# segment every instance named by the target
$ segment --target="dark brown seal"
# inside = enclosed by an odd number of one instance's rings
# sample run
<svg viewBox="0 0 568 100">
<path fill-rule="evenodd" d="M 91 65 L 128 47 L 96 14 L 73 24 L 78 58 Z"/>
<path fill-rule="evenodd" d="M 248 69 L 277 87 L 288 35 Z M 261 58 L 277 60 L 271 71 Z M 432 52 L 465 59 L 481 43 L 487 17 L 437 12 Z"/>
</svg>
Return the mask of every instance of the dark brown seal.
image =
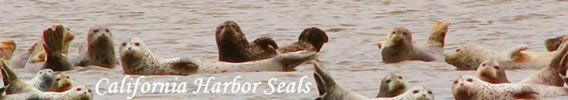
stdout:
<svg viewBox="0 0 568 100">
<path fill-rule="evenodd" d="M 276 42 L 272 38 L 268 37 L 261 37 L 249 43 L 245 36 L 240 27 L 236 22 L 232 21 L 227 21 L 217 27 L 216 34 L 216 40 L 218 48 L 219 54 L 219 60 L 227 62 L 240 62 L 253 61 L 270 58 L 277 55 L 278 52 L 283 53 L 299 51 L 304 50 L 309 50 L 319 52 L 323 46 L 323 44 L 327 42 L 328 38 L 325 32 L 317 28 L 313 27 L 305 29 L 300 36 L 298 42 L 292 44 L 284 47 L 283 48 L 279 48 Z"/>
</svg>

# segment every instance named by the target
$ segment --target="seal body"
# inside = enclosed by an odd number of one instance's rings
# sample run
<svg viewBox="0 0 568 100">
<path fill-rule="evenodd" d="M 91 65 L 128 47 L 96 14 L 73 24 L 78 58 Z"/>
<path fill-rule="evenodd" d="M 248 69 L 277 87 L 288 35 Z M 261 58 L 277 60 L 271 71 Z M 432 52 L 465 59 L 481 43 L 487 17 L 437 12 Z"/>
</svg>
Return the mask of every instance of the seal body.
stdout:
<svg viewBox="0 0 568 100">
<path fill-rule="evenodd" d="M 381 83 L 379 93 L 377 96 L 378 97 L 394 97 L 399 95 L 403 93 L 407 90 L 408 86 L 408 84 L 399 73 L 394 73 L 394 72 L 384 77 L 381 81 Z"/>
<path fill-rule="evenodd" d="M 524 99 L 538 99 L 539 97 L 562 96 L 568 95 L 568 89 L 562 87 L 542 85 L 538 84 L 514 83 L 510 83 L 494 84 L 488 83 L 477 78 L 471 75 L 465 75 L 460 78 L 452 82 L 452 94 L 456 100 L 501 100 Z"/>
<path fill-rule="evenodd" d="M 408 29 L 401 27 L 394 28 L 394 31 L 387 35 L 386 39 L 378 44 L 382 58 L 384 63 L 395 63 L 404 61 L 409 60 L 417 60 L 429 62 L 443 59 L 443 49 L 445 41 L 445 36 L 447 32 L 448 28 L 447 24 L 441 21 L 434 22 L 434 24 L 432 33 L 426 45 L 422 47 L 416 46 L 412 43 L 412 33 Z"/>
<path fill-rule="evenodd" d="M 31 84 L 27 83 L 27 82 L 20 79 L 17 76 L 10 66 L 9 66 L 7 61 L 4 59 L 0 59 L 0 64 L 2 75 L 2 80 L 5 87 L 4 86 L 4 91 L 1 92 L 8 94 L 26 93 L 31 92 L 29 93 L 36 92 L 42 92 L 39 90 Z"/>
<path fill-rule="evenodd" d="M 79 86 L 64 92 L 38 92 L 26 93 L 12 94 L 0 95 L 0 99 L 5 100 L 93 100 L 93 95 L 92 90 L 89 89 L 83 86 Z"/>
<path fill-rule="evenodd" d="M 243 62 L 260 60 L 270 58 L 276 56 L 278 52 L 283 53 L 299 51 L 305 50 L 309 50 L 319 52 L 323 46 L 328 40 L 327 34 L 323 31 L 315 27 L 308 28 L 303 31 L 300 36 L 297 42 L 287 46 L 280 48 L 277 44 L 272 38 L 268 37 L 260 37 L 253 41 L 249 43 L 245 36 L 240 27 L 236 22 L 232 21 L 227 21 L 217 27 L 216 32 L 216 41 L 218 49 L 219 55 L 219 61 L 232 62 Z"/>
<path fill-rule="evenodd" d="M 86 49 L 82 49 L 85 51 L 80 51 L 80 55 L 77 59 L 79 60 L 74 62 L 74 65 L 79 66 L 84 66 L 93 65 L 112 69 L 118 63 L 116 57 L 116 55 L 114 49 L 114 44 L 112 36 L 112 33 L 109 28 L 102 26 L 97 26 L 90 29 L 88 34 L 87 43 Z"/>
<path fill-rule="evenodd" d="M 122 43 L 119 51 L 120 57 L 120 62 L 126 74 L 151 75 L 189 75 L 199 73 L 213 73 L 236 72 L 246 72 L 269 71 L 293 71 L 295 67 L 306 61 L 311 60 L 317 56 L 317 52 L 309 51 L 301 51 L 282 54 L 264 60 L 236 63 L 216 61 L 210 61 L 199 59 L 194 59 L 185 57 L 181 57 L 166 59 L 164 59 L 154 55 L 144 44 L 142 40 L 136 38 L 132 38 Z"/>
<path fill-rule="evenodd" d="M 527 51 L 528 46 L 524 45 L 519 46 L 511 49 L 511 50 L 499 52 L 500 51 L 490 50 L 481 46 L 477 44 L 468 43 L 451 52 L 447 52 L 445 57 L 445 61 L 449 64 L 454 66 L 459 70 L 473 70 L 477 69 L 483 61 L 489 60 L 493 60 L 497 62 L 502 68 L 507 69 L 538 69 L 543 68 L 549 64 L 551 59 L 555 52 L 541 52 Z"/>
</svg>

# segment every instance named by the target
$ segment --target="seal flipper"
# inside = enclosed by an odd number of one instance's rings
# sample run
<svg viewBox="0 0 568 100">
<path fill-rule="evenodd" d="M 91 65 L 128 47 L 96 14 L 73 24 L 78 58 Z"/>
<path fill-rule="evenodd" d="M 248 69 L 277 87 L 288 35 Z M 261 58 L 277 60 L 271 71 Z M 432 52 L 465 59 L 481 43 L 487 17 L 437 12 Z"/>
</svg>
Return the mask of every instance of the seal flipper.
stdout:
<svg viewBox="0 0 568 100">
<path fill-rule="evenodd" d="M 272 38 L 268 37 L 260 37 L 256 39 L 252 42 L 254 43 L 261 46 L 262 47 L 264 48 L 262 49 L 278 49 L 278 45 L 276 43 Z"/>
<path fill-rule="evenodd" d="M 320 76 L 318 77 L 322 79 L 316 80 L 317 81 L 321 81 L 319 82 L 324 83 L 322 87 L 323 87 L 326 92 L 330 89 L 336 86 L 336 82 L 334 80 L 323 67 L 318 61 L 313 61 L 312 64 L 313 62 L 315 73 L 313 73 L 318 75 L 316 76 Z M 318 89 L 319 91 L 319 88 Z"/>
<path fill-rule="evenodd" d="M 318 92 L 320 96 L 325 94 L 327 89 L 325 86 L 325 84 L 320 75 L 316 73 L 313 73 L 313 76 L 315 80 L 318 91 Z"/>
<path fill-rule="evenodd" d="M 546 42 L 544 43 L 547 50 L 548 51 L 556 51 L 562 43 L 568 39 L 568 35 L 561 35 L 563 36 L 553 37 L 555 38 L 550 38 L 544 41 Z"/>
<path fill-rule="evenodd" d="M 8 85 L 12 83 L 13 81 L 18 79 L 17 76 L 11 68 L 10 68 L 5 59 L 0 59 L 0 63 L 2 68 L 2 73 L 3 81 L 4 85 Z"/>
<path fill-rule="evenodd" d="M 568 63 L 568 42 L 563 42 L 561 46 L 559 47 L 557 51 L 554 55 L 549 66 L 554 69 L 558 71 L 560 75 L 565 76 L 566 76 L 566 72 Z"/>
<path fill-rule="evenodd" d="M 296 67 L 303 63 L 307 61 L 312 60 L 316 57 L 318 53 L 314 51 L 302 50 L 304 51 L 300 51 L 287 53 L 277 55 L 275 60 L 280 63 L 284 66 L 284 71 L 294 71 Z"/>
<path fill-rule="evenodd" d="M 526 51 L 528 49 L 528 45 L 521 45 L 513 49 L 509 52 L 510 54 L 509 56 L 512 61 L 515 62 L 523 62 L 528 60 L 531 58 L 528 55 L 528 54 L 522 52 L 522 51 Z"/>
<path fill-rule="evenodd" d="M 166 62 L 167 64 L 172 66 L 172 69 L 179 72 L 184 74 L 189 75 L 193 73 L 196 73 L 199 68 L 199 64 L 198 66 L 192 59 L 184 57 L 180 58 L 174 58 L 174 60 L 170 60 L 169 62 Z"/>
<path fill-rule="evenodd" d="M 432 28 L 432 33 L 429 38 L 428 45 L 427 47 L 439 47 L 443 48 L 445 44 L 445 37 L 448 31 L 448 24 L 440 20 L 439 20 L 435 22 Z"/>
<path fill-rule="evenodd" d="M 329 39 L 326 33 L 322 30 L 316 27 L 305 28 L 304 30 L 299 37 L 298 41 L 302 41 L 310 43 L 316 50 L 315 51 L 319 52 L 323 46 L 323 45 L 329 41 Z"/>
<path fill-rule="evenodd" d="M 538 100 L 539 94 L 538 92 L 534 91 L 531 87 L 527 86 L 523 86 L 519 92 L 514 92 L 512 95 L 515 100 Z"/>
<path fill-rule="evenodd" d="M 55 71 L 65 71 L 73 69 L 72 65 L 69 61 L 64 54 L 64 34 L 65 30 L 63 26 L 61 25 L 57 25 L 53 28 L 50 28 L 44 31 L 43 34 L 43 38 L 44 42 L 43 46 L 45 50 L 46 54 L 46 61 L 44 65 L 43 64 L 43 68 L 46 68 L 51 69 Z"/>
</svg>

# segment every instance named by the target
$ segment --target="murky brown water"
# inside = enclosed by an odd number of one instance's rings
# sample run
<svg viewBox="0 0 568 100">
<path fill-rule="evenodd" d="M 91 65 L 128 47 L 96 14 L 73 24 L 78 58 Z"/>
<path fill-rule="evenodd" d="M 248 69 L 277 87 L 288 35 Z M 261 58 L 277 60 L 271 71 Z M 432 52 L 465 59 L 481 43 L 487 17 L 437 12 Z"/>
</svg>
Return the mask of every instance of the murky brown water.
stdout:
<svg viewBox="0 0 568 100">
<path fill-rule="evenodd" d="M 163 57 L 174 57 L 183 56 L 216 59 L 217 53 L 214 35 L 214 27 L 227 20 L 235 20 L 241 25 L 249 40 L 262 36 L 269 36 L 275 39 L 279 45 L 286 45 L 295 42 L 301 31 L 305 28 L 314 26 L 324 29 L 330 37 L 330 42 L 324 46 L 320 58 L 340 85 L 369 97 L 374 97 L 378 92 L 380 79 L 390 72 L 397 71 L 405 75 L 412 85 L 422 85 L 433 89 L 436 99 L 451 99 L 450 82 L 464 74 L 472 74 L 474 71 L 457 71 L 451 66 L 443 62 L 427 62 L 411 61 L 394 64 L 383 64 L 378 50 L 374 44 L 383 39 L 394 27 L 402 26 L 410 29 L 417 44 L 424 44 L 431 30 L 431 24 L 436 20 L 444 20 L 452 24 L 446 40 L 447 51 L 465 43 L 471 42 L 478 43 L 488 48 L 502 50 L 524 44 L 528 44 L 532 51 L 545 51 L 543 44 L 544 39 L 568 33 L 568 2 L 564 0 L 462 0 L 458 1 L 436 0 L 340 0 L 336 1 L 328 0 L 257 0 L 235 1 L 210 0 L 196 1 L 168 0 L 120 0 L 115 1 L 81 0 L 1 0 L 0 12 L 0 40 L 12 39 L 18 43 L 18 55 L 40 38 L 42 30 L 53 24 L 65 24 L 78 34 L 72 45 L 72 56 L 77 56 L 77 46 L 86 41 L 86 33 L 90 27 L 97 25 L 106 25 L 112 28 L 116 43 L 130 37 L 138 37 L 144 40 L 154 53 Z M 179 76 L 149 76 L 145 81 L 175 81 L 173 77 L 177 77 L 192 84 L 195 78 L 215 77 L 222 81 L 230 81 L 234 76 L 241 75 L 241 81 L 252 82 L 265 82 L 272 78 L 277 78 L 281 81 L 290 82 L 298 81 L 303 75 L 309 75 L 308 81 L 314 83 L 312 75 L 313 65 L 301 65 L 296 72 L 258 72 L 194 75 L 185 77 Z M 318 95 L 315 86 L 311 87 L 312 91 L 307 94 L 278 94 L 266 95 L 261 92 L 269 86 L 261 85 L 255 94 L 182 94 L 158 95 L 138 94 L 136 99 L 268 99 L 296 99 L 309 100 Z M 94 88 L 97 80 L 103 78 L 119 81 L 124 76 L 118 67 L 112 70 L 90 69 L 69 72 L 78 84 Z M 508 70 L 509 78 L 513 81 L 519 81 L 537 70 Z M 129 94 L 97 96 L 94 99 L 124 99 Z M 27 79 L 36 74 L 18 70 L 18 74 Z"/>
</svg>

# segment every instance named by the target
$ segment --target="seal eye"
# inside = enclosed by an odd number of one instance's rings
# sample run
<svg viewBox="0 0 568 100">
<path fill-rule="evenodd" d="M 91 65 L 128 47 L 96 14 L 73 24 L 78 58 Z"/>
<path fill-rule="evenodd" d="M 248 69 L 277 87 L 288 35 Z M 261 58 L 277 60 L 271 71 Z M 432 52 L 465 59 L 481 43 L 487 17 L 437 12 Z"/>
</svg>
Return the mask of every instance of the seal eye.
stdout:
<svg viewBox="0 0 568 100">
<path fill-rule="evenodd" d="M 457 52 L 458 52 L 461 50 L 459 49 L 454 50 Z"/>
<path fill-rule="evenodd" d="M 486 63 L 484 63 L 480 66 L 486 66 Z"/>
<path fill-rule="evenodd" d="M 428 91 L 428 94 L 432 94 L 432 91 Z"/>
<path fill-rule="evenodd" d="M 386 80 L 385 83 L 390 83 L 392 81 L 390 80 Z"/>
<path fill-rule="evenodd" d="M 468 82 L 473 82 L 473 79 L 467 79 Z"/>
<path fill-rule="evenodd" d="M 68 79 L 70 79 L 70 77 L 68 76 L 65 77 Z"/>
<path fill-rule="evenodd" d="M 92 32 L 97 33 L 100 31 L 97 29 L 96 29 Z"/>
<path fill-rule="evenodd" d="M 122 43 L 122 46 L 126 46 L 126 43 Z"/>
<path fill-rule="evenodd" d="M 499 66 L 494 66 L 495 69 L 499 69 Z"/>
<path fill-rule="evenodd" d="M 400 76 L 397 78 L 402 79 L 402 77 Z"/>
<path fill-rule="evenodd" d="M 419 91 L 418 90 L 414 90 L 413 93 L 414 94 L 418 93 Z"/>
<path fill-rule="evenodd" d="M 108 33 L 109 33 L 109 29 L 104 30 Z"/>
<path fill-rule="evenodd" d="M 78 91 L 79 91 L 83 90 L 80 88 L 75 89 Z"/>
<path fill-rule="evenodd" d="M 390 34 L 395 34 L 397 32 L 395 31 L 394 31 Z"/>
<path fill-rule="evenodd" d="M 58 78 L 57 77 L 56 81 L 60 81 L 62 79 Z"/>
<path fill-rule="evenodd" d="M 140 46 L 140 44 L 141 43 L 137 42 L 136 41 L 135 46 Z"/>
<path fill-rule="evenodd" d="M 457 84 L 458 82 L 459 81 L 455 80 L 454 79 L 453 84 Z"/>
</svg>

